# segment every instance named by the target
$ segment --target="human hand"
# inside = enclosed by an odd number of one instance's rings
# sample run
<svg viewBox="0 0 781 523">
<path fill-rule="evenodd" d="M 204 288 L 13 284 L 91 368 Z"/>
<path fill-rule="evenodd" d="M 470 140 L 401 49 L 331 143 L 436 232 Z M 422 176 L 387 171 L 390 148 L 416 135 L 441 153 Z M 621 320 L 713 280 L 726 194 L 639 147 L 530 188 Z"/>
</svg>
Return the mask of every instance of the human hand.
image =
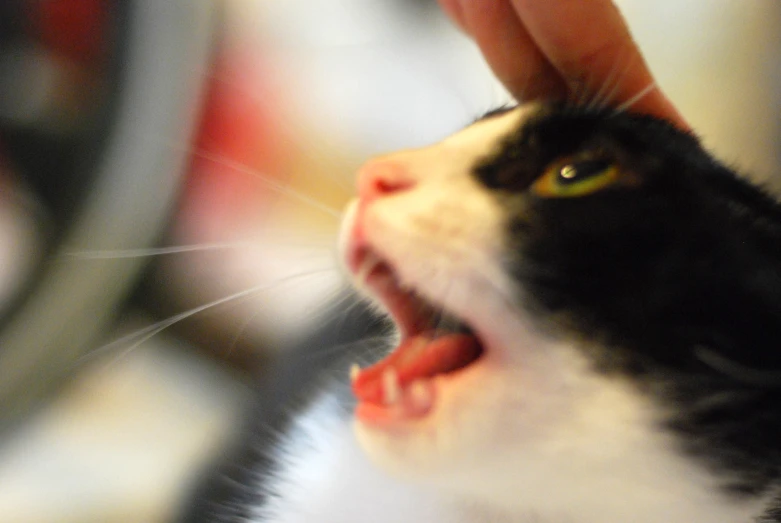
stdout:
<svg viewBox="0 0 781 523">
<path fill-rule="evenodd" d="M 438 0 L 442 7 L 461 29 L 474 38 L 495 74 L 518 100 L 569 98 L 585 104 L 593 102 L 665 118 L 683 128 L 688 128 L 686 122 L 657 86 L 618 9 L 611 0 Z"/>
</svg>

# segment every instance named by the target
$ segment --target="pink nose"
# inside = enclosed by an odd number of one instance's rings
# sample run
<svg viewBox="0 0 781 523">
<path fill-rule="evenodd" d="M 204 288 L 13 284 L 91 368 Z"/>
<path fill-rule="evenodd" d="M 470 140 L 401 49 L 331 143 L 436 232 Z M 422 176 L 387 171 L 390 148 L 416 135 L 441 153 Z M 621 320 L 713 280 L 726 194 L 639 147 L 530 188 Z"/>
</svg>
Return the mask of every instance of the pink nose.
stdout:
<svg viewBox="0 0 781 523">
<path fill-rule="evenodd" d="M 411 188 L 414 183 L 408 171 L 399 163 L 386 160 L 376 160 L 365 164 L 359 171 L 357 184 L 359 197 L 367 203 L 370 201 L 402 191 Z"/>
</svg>

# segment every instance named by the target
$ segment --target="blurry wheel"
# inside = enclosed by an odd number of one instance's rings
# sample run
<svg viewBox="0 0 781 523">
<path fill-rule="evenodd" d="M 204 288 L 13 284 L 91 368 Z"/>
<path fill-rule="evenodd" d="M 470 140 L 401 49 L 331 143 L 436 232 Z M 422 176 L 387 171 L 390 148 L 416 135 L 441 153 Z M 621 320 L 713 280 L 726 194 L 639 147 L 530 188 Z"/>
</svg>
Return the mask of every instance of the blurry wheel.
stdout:
<svg viewBox="0 0 781 523">
<path fill-rule="evenodd" d="M 37 119 L 29 117 L 33 111 L 16 111 L 0 99 L 0 160 L 13 166 L 12 170 L 41 204 L 42 255 L 19 290 L 0 309 L 0 431 L 48 394 L 77 364 L 80 358 L 97 342 L 135 282 L 145 262 L 143 258 L 88 260 L 70 256 L 74 251 L 143 248 L 155 245 L 172 211 L 188 156 L 187 144 L 193 135 L 214 37 L 215 7 L 207 0 L 117 0 L 113 2 L 49 0 L 5 3 L 0 14 L 17 17 L 16 28 L 47 27 L 66 42 L 92 33 L 102 47 L 99 75 L 87 76 L 84 85 L 65 83 L 76 98 L 82 89 L 95 89 L 82 103 Z M 30 55 L 18 54 L 23 38 L 14 40 L 0 39 L 0 95 L 31 93 L 53 75 L 35 69 L 48 67 L 46 45 L 57 45 L 40 37 L 28 48 Z M 83 28 L 85 18 L 98 26 Z M 74 5 L 84 8 L 74 19 Z"/>
</svg>

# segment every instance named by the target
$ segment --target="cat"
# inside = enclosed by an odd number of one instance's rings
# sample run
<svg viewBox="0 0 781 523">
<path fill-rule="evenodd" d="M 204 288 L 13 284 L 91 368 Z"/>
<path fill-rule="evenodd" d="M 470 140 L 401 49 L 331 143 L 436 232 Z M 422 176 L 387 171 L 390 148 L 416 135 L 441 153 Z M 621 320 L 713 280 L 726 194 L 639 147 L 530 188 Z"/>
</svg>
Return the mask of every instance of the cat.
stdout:
<svg viewBox="0 0 781 523">
<path fill-rule="evenodd" d="M 240 468 L 244 476 L 230 498 L 196 505 L 194 521 L 273 523 L 511 522 L 516 523 L 714 523 L 781 522 L 781 204 L 713 158 L 692 134 L 656 118 L 616 110 L 539 102 L 494 110 L 460 132 L 432 146 L 394 153 L 368 162 L 358 174 L 358 197 L 346 214 L 341 241 L 344 263 L 357 288 L 396 323 L 395 348 L 371 366 L 342 371 L 332 388 L 306 378 L 319 392 L 283 433 L 263 433 L 273 441 Z M 340 324 L 371 325 L 367 311 Z"/>
</svg>

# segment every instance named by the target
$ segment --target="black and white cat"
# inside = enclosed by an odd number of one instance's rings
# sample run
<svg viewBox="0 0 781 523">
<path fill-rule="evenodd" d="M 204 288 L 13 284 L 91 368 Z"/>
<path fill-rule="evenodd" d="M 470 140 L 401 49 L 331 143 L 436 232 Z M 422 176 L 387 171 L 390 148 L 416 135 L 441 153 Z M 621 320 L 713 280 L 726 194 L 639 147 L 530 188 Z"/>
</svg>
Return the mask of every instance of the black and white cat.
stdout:
<svg viewBox="0 0 781 523">
<path fill-rule="evenodd" d="M 283 523 L 479 523 L 742 523 L 781 519 L 781 206 L 711 157 L 691 135 L 657 119 L 610 110 L 537 103 L 495 111 L 441 143 L 372 160 L 359 173 L 358 194 L 343 225 L 342 252 L 356 285 L 393 318 L 398 330 L 393 351 L 375 365 L 352 371 L 351 390 L 327 389 L 307 407 L 246 476 L 242 499 L 200 514 L 204 521 Z"/>
</svg>

